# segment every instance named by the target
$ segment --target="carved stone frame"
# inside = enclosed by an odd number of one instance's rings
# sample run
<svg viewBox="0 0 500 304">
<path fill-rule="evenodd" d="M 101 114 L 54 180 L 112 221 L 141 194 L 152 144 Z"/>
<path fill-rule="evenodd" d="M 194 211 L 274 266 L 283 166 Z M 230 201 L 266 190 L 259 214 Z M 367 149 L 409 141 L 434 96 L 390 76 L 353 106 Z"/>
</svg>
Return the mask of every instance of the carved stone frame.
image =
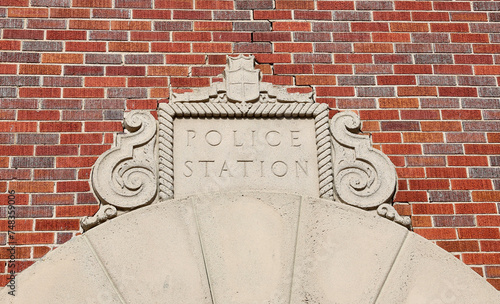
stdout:
<svg viewBox="0 0 500 304">
<path fill-rule="evenodd" d="M 277 102 L 273 103 L 256 102 L 249 106 L 242 107 L 232 103 L 214 103 L 177 102 L 169 104 L 161 104 L 158 110 L 159 124 L 159 196 L 161 200 L 174 198 L 173 143 L 173 129 L 174 119 L 181 117 L 198 118 L 196 117 L 227 118 L 305 118 L 314 119 L 315 125 L 318 165 L 319 191 L 319 197 L 332 199 L 334 191 L 332 164 L 332 147 L 329 129 L 328 108 L 326 104 L 307 102 L 309 103 L 281 103 Z"/>
</svg>

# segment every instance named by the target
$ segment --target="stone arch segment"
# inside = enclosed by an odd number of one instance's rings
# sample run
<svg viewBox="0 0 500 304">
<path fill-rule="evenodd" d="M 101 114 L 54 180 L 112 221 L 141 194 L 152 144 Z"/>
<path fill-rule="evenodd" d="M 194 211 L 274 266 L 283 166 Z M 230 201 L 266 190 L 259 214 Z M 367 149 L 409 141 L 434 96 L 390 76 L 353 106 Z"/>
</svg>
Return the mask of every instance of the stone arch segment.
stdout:
<svg viewBox="0 0 500 304">
<path fill-rule="evenodd" d="M 17 296 L 11 297 L 5 288 L 0 296 L 1 303 L 295 303 L 500 303 L 500 296 L 496 290 L 465 265 L 443 250 L 399 225 L 380 217 L 374 212 L 368 212 L 330 200 L 280 193 L 245 192 L 196 195 L 159 202 L 111 220 L 75 238 L 51 253 L 17 277 Z"/>
</svg>

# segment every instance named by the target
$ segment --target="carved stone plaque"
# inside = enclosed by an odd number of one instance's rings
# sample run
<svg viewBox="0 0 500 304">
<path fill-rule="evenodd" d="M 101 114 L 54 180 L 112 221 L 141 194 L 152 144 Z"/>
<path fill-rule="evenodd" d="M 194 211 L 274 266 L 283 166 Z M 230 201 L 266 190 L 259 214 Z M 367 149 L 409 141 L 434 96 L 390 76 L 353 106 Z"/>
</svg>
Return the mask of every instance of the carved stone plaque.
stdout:
<svg viewBox="0 0 500 304">
<path fill-rule="evenodd" d="M 173 146 L 174 164 L 174 192 L 177 197 L 197 193 L 250 190 L 275 191 L 291 193 L 300 193 L 315 197 L 319 196 L 317 149 L 316 145 L 314 119 L 222 119 L 199 119 L 182 118 L 174 120 L 174 142 Z"/>
</svg>

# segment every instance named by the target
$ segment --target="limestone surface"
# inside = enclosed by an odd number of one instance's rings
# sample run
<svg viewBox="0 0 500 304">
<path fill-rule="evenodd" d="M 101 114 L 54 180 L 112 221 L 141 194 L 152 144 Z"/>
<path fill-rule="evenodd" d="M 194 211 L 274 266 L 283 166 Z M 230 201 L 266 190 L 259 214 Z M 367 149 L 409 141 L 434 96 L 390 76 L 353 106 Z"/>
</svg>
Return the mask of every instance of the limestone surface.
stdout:
<svg viewBox="0 0 500 304">
<path fill-rule="evenodd" d="M 223 303 L 322 303 L 420 303 L 500 303 L 500 294 L 475 272 L 448 253 L 397 224 L 372 212 L 368 212 L 338 202 L 286 193 L 241 192 L 237 193 L 192 195 L 181 199 L 167 200 L 145 207 L 110 220 L 73 239 L 52 252 L 16 278 L 17 293 L 15 297 L 9 296 L 6 289 L 1 290 L 0 303 Z"/>
</svg>

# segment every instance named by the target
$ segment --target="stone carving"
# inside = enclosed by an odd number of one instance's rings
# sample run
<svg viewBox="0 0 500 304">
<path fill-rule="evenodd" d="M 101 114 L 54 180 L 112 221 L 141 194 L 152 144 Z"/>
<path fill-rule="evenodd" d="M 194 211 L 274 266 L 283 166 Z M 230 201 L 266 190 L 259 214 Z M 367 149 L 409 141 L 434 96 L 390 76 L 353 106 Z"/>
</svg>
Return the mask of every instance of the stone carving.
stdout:
<svg viewBox="0 0 500 304">
<path fill-rule="evenodd" d="M 342 112 L 335 115 L 332 119 L 330 124 L 330 128 L 334 139 L 333 143 L 334 155 L 334 181 L 337 198 L 344 203 L 361 208 L 366 209 L 375 208 L 382 204 L 390 201 L 396 190 L 397 184 L 397 177 L 394 166 L 387 156 L 375 149 L 371 147 L 369 136 L 358 134 L 361 123 L 358 116 L 351 112 Z"/>
<path fill-rule="evenodd" d="M 411 228 L 411 221 L 410 217 L 406 216 L 403 216 L 399 215 L 393 206 L 385 203 L 380 205 L 377 209 L 377 213 L 381 216 L 393 221 L 404 226 L 408 228 Z"/>
<path fill-rule="evenodd" d="M 128 210 L 151 203 L 155 199 L 157 192 L 157 160 L 156 143 L 157 123 L 154 117 L 147 111 L 134 111 L 126 114 L 124 121 L 125 134 L 119 136 L 117 140 L 117 146 L 102 154 L 94 165 L 91 179 L 93 192 L 101 203 L 100 210 L 92 217 L 85 217 L 81 222 L 82 228 L 86 230 L 117 215 L 117 209 Z"/>
<path fill-rule="evenodd" d="M 228 63 L 220 81 L 213 83 L 209 88 L 198 88 L 188 92 L 180 93 L 172 92 L 169 104 L 159 104 L 158 111 L 159 129 L 152 115 L 146 112 L 132 112 L 127 115 L 124 125 L 127 133 L 118 138 L 117 147 L 110 150 L 100 157 L 93 168 L 92 181 L 93 190 L 101 203 L 101 208 L 94 217 L 82 219 L 82 227 L 88 229 L 122 212 L 149 204 L 158 196 L 160 200 L 174 199 L 174 120 L 180 118 L 220 118 L 224 119 L 297 118 L 313 119 L 316 139 L 319 197 L 334 200 L 366 210 L 377 210 L 378 214 L 405 226 L 410 227 L 409 219 L 399 216 L 390 203 L 398 185 L 395 169 L 388 157 L 372 147 L 368 136 L 359 134 L 360 119 L 353 112 L 340 112 L 329 121 L 327 105 L 314 102 L 312 93 L 290 93 L 284 88 L 261 82 L 261 72 L 254 68 L 254 57 L 241 55 L 237 57 L 228 57 Z"/>
</svg>

